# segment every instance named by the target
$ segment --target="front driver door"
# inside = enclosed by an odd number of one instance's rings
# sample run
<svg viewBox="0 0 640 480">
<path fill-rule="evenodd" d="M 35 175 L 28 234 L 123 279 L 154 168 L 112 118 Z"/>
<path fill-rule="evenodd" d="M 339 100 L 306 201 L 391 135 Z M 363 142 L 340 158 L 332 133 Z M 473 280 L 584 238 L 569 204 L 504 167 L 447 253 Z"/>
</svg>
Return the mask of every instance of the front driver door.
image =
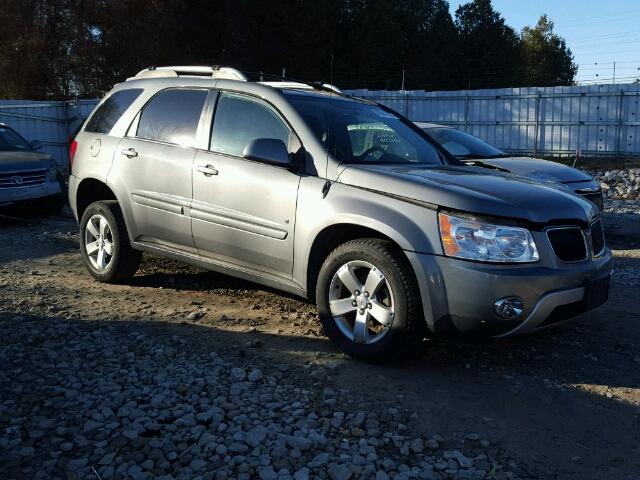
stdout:
<svg viewBox="0 0 640 480">
<path fill-rule="evenodd" d="M 193 200 L 191 208 L 193 238 L 200 254 L 230 264 L 249 270 L 260 271 L 291 279 L 293 264 L 293 243 L 297 195 L 300 175 L 284 168 L 244 159 L 242 153 L 246 145 L 252 140 L 258 138 L 270 138 L 281 139 L 287 145 L 299 144 L 297 138 L 283 119 L 270 105 L 252 96 L 222 92 L 217 101 L 209 151 L 198 151 L 194 161 L 193 184 Z"/>
</svg>

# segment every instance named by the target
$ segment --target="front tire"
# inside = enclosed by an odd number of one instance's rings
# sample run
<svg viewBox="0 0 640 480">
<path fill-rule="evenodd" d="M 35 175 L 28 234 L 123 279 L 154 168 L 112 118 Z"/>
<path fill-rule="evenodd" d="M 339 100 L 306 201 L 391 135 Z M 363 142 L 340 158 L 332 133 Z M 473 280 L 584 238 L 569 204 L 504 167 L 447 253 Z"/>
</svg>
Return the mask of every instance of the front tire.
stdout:
<svg viewBox="0 0 640 480">
<path fill-rule="evenodd" d="M 321 267 L 316 288 L 316 298 L 321 321 L 326 334 L 348 355 L 367 361 L 378 362 L 388 361 L 401 354 L 413 353 L 424 337 L 425 326 L 416 279 L 412 269 L 403 252 L 390 241 L 378 239 L 359 239 L 344 243 L 331 252 Z"/>
<path fill-rule="evenodd" d="M 80 243 L 82 255 L 89 273 L 97 280 L 104 283 L 117 283 L 128 279 L 133 276 L 138 269 L 141 259 L 141 252 L 134 250 L 131 246 L 123 216 L 117 201 L 98 201 L 89 205 L 83 214 L 80 224 Z"/>
</svg>

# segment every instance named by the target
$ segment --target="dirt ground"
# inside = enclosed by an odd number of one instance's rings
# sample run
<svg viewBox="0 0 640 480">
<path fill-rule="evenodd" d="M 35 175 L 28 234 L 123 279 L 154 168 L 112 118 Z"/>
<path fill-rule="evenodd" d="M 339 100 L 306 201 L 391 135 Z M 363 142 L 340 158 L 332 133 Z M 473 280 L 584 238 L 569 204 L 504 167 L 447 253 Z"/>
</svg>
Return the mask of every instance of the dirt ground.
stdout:
<svg viewBox="0 0 640 480">
<path fill-rule="evenodd" d="M 128 322 L 128 328 L 175 335 L 187 341 L 176 344 L 177 348 L 210 350 L 268 366 L 274 364 L 324 365 L 331 381 L 368 400 L 408 408 L 418 413 L 413 428 L 453 436 L 473 433 L 489 440 L 532 478 L 556 479 L 640 479 L 640 215 L 605 216 L 608 244 L 614 249 L 616 272 L 608 304 L 554 329 L 529 337 L 482 343 L 457 343 L 429 340 L 417 359 L 383 366 L 368 365 L 346 358 L 322 335 L 314 307 L 300 300 L 242 281 L 157 257 L 146 256 L 138 274 L 127 285 L 105 285 L 94 282 L 84 269 L 77 244 L 76 226 L 69 214 L 49 218 L 0 216 L 0 313 L 47 318 L 63 318 L 86 322 Z"/>
</svg>

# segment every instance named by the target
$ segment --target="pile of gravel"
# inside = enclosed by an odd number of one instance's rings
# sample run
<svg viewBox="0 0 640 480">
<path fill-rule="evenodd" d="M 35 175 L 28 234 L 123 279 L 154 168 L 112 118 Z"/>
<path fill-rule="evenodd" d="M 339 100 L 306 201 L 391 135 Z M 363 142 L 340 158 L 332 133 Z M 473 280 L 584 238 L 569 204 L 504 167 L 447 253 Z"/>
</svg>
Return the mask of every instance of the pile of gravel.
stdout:
<svg viewBox="0 0 640 480">
<path fill-rule="evenodd" d="M 600 182 L 602 188 L 606 198 L 621 200 L 640 200 L 640 168 L 604 170 L 590 172 L 594 177 L 596 181 Z"/>
<path fill-rule="evenodd" d="M 316 364 L 255 364 L 256 360 L 197 351 L 185 338 L 152 326 L 126 322 L 71 321 L 52 318 L 36 319 L 0 314 L 0 449 L 0 478 L 167 479 L 329 479 L 333 480 L 364 479 L 516 479 L 517 464 L 498 459 L 500 451 L 476 434 L 468 433 L 456 440 L 446 440 L 433 432 L 419 435 L 411 425 L 417 414 L 402 410 L 402 404 L 390 406 L 355 398 L 349 391 L 331 389 L 331 371 Z"/>
</svg>

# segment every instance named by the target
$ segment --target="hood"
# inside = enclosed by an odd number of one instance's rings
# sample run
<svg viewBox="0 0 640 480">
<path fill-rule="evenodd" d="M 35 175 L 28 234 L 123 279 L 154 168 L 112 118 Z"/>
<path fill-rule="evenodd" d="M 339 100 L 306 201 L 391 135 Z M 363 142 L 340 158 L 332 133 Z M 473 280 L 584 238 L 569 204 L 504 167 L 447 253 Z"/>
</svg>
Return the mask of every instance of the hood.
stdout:
<svg viewBox="0 0 640 480">
<path fill-rule="evenodd" d="M 506 170 L 514 174 L 530 178 L 534 180 L 551 181 L 566 183 L 578 182 L 592 180 L 591 176 L 577 169 L 555 162 L 546 160 L 527 157 L 508 157 L 506 158 L 484 159 L 475 160 L 478 162 Z"/>
<path fill-rule="evenodd" d="M 443 207 L 486 216 L 506 217 L 523 220 L 538 224 L 547 224 L 570 220 L 586 224 L 598 213 L 592 203 L 553 185 L 540 183 L 506 173 L 499 173 L 485 168 L 464 166 L 360 165 L 347 165 L 337 180 L 341 183 L 434 204 Z"/>
<path fill-rule="evenodd" d="M 0 151 L 0 173 L 45 168 L 50 168 L 52 165 L 52 156 L 34 151 Z"/>
</svg>

